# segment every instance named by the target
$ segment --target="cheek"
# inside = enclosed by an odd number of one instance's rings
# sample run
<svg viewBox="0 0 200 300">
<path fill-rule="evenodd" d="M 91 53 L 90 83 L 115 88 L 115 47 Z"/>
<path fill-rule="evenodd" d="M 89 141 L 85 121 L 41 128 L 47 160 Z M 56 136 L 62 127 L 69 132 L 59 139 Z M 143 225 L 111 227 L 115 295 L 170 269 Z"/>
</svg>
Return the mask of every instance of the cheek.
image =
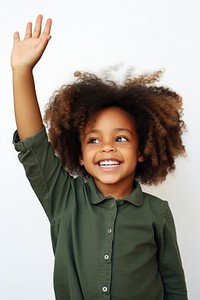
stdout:
<svg viewBox="0 0 200 300">
<path fill-rule="evenodd" d="M 79 158 L 79 161 L 80 165 L 84 165 L 86 167 L 84 168 L 92 167 L 90 166 L 94 163 L 96 159 L 97 149 L 93 149 L 97 147 L 89 147 L 91 146 L 83 148 L 82 147 L 82 152 Z"/>
</svg>

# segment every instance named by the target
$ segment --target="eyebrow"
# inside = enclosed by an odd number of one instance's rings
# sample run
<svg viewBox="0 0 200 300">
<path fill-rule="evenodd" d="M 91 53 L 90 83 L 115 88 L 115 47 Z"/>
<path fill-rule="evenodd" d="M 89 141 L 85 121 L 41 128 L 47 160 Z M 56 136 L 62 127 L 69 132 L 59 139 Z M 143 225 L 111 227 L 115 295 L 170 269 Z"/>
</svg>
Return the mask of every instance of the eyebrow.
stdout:
<svg viewBox="0 0 200 300">
<path fill-rule="evenodd" d="M 114 131 L 118 132 L 125 131 L 129 132 L 132 136 L 133 134 L 134 133 L 130 130 L 126 128 L 115 128 Z M 102 131 L 99 129 L 94 129 L 90 131 L 89 131 L 84 134 L 84 136 L 87 136 L 88 134 L 95 133 L 99 133 Z"/>
</svg>

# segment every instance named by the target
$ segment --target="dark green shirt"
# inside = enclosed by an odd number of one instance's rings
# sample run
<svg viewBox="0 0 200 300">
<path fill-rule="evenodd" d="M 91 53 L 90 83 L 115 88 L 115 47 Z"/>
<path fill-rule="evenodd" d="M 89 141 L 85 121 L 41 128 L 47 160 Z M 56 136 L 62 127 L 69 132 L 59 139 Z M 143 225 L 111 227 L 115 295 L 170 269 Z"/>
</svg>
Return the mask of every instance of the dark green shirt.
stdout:
<svg viewBox="0 0 200 300">
<path fill-rule="evenodd" d="M 28 178 L 47 215 L 51 225 L 51 231 L 52 243 L 55 256 L 54 282 L 55 294 L 57 300 L 145 300 L 187 300 L 187 295 L 184 274 L 178 249 L 173 218 L 167 202 L 142 192 L 140 185 L 136 181 L 133 193 L 121 201 L 110 197 L 104 197 L 97 189 L 92 178 L 86 182 L 80 177 L 73 178 L 63 169 L 59 160 L 54 154 L 52 147 L 48 141 L 44 127 L 37 135 L 20 143 L 16 133 L 14 139 L 16 149 L 19 153 L 19 159 L 24 166 Z"/>
</svg>

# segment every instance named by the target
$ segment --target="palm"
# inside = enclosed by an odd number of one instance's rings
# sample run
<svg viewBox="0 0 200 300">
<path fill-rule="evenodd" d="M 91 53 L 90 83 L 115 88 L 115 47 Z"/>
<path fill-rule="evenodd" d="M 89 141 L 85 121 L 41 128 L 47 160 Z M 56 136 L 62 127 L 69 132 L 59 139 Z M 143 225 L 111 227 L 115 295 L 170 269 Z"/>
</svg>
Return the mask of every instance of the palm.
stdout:
<svg viewBox="0 0 200 300">
<path fill-rule="evenodd" d="M 25 35 L 23 40 L 20 40 L 19 33 L 16 32 L 14 35 L 14 43 L 11 58 L 11 64 L 13 69 L 20 67 L 29 67 L 33 68 L 34 66 L 38 61 L 42 55 L 50 38 L 51 22 L 50 18 L 46 22 L 43 32 L 41 34 L 42 20 L 42 16 L 38 16 L 35 25 L 33 33 L 32 30 L 32 24 L 30 23 L 27 24 Z"/>
</svg>

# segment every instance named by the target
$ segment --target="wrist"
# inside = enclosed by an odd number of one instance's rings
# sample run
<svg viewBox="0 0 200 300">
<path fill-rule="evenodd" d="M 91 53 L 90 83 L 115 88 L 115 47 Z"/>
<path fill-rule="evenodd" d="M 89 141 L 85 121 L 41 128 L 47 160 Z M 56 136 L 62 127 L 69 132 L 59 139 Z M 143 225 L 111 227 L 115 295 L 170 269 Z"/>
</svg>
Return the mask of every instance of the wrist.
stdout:
<svg viewBox="0 0 200 300">
<path fill-rule="evenodd" d="M 13 74 L 20 74 L 18 75 L 23 74 L 21 75 L 25 74 L 29 74 L 33 72 L 33 67 L 27 66 L 19 66 L 17 67 L 12 67 L 12 70 Z"/>
</svg>

